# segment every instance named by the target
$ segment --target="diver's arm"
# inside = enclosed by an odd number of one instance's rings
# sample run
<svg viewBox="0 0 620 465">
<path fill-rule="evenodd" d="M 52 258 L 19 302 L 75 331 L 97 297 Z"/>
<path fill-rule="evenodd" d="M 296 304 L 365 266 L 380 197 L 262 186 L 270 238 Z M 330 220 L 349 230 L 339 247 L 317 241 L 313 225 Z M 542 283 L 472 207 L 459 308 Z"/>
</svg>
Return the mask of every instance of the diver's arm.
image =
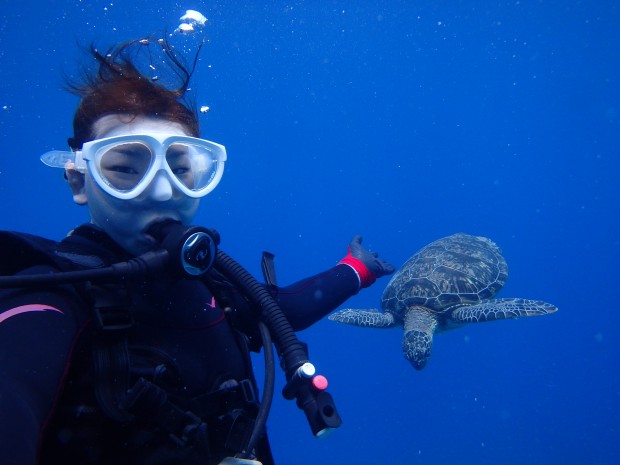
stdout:
<svg viewBox="0 0 620 465">
<path fill-rule="evenodd" d="M 35 463 L 40 438 L 46 421 L 52 410 L 60 388 L 77 328 L 75 316 L 76 297 L 69 291 L 62 288 L 43 290 L 39 288 L 35 290 L 1 291 L 0 299 L 0 463 L 23 464 L 31 465 Z M 49 268 L 40 267 L 28 270 L 34 274 L 51 272 Z"/>
<path fill-rule="evenodd" d="M 297 282 L 285 287 L 278 287 L 272 286 L 267 289 L 275 299 L 286 316 L 292 327 L 296 331 L 304 329 L 316 322 L 342 304 L 345 300 L 359 291 L 360 287 L 360 280 L 356 271 L 348 265 L 340 264 L 324 272 Z M 259 317 L 254 306 L 236 290 L 231 287 L 229 298 L 233 300 L 228 302 L 224 306 L 231 308 L 227 313 L 228 321 L 238 330 L 247 335 L 252 350 L 259 351 L 262 345 L 260 334 L 256 323 Z"/>
<path fill-rule="evenodd" d="M 349 244 L 347 255 L 340 261 L 338 265 L 324 272 L 285 287 L 269 287 L 269 291 L 278 302 L 294 330 L 303 330 L 318 321 L 339 306 L 350 297 L 360 290 L 373 284 L 377 278 L 393 273 L 394 267 L 379 257 L 377 253 L 366 250 L 361 244 L 362 240 L 361 236 L 355 236 Z M 230 306 L 236 310 L 229 312 L 229 321 L 237 328 L 249 336 L 252 341 L 258 341 L 255 322 L 257 317 L 249 304 L 238 293 L 232 296 L 235 302 Z M 260 347 L 253 343 L 251 347 Z"/>
<path fill-rule="evenodd" d="M 301 330 L 306 328 L 319 320 L 342 304 L 345 300 L 355 294 L 362 288 L 368 287 L 374 283 L 376 279 L 394 272 L 394 267 L 383 259 L 375 252 L 371 252 L 362 246 L 362 237 L 356 234 L 349 244 L 347 255 L 343 258 L 335 268 L 287 287 L 275 290 L 275 296 L 294 329 Z"/>
<path fill-rule="evenodd" d="M 270 291 L 280 306 L 295 331 L 303 330 L 315 323 L 345 302 L 349 298 L 358 293 L 360 289 L 370 286 L 378 276 L 373 271 L 369 270 L 361 260 L 355 258 L 348 254 L 338 265 L 324 272 L 297 282 L 285 287 L 270 288 Z"/>
<path fill-rule="evenodd" d="M 315 323 L 342 304 L 350 297 L 358 292 L 361 287 L 358 273 L 350 266 L 344 264 L 340 264 L 335 267 L 314 276 L 307 278 L 285 287 L 272 289 L 272 293 L 290 322 L 294 330 L 298 331 L 306 328 Z"/>
</svg>

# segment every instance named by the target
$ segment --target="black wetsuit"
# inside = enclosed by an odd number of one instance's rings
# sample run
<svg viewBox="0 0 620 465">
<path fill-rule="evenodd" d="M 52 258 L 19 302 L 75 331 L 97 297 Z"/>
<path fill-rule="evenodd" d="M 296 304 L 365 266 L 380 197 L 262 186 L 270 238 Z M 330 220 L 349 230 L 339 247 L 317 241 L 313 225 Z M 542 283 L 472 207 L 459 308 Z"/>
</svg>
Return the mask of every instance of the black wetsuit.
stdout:
<svg viewBox="0 0 620 465">
<path fill-rule="evenodd" d="M 171 433 L 165 429 L 148 415 L 126 422 L 113 420 L 103 414 L 96 399 L 93 369 L 93 334 L 97 333 L 88 292 L 82 286 L 64 285 L 17 290 L 3 290 L 0 294 L 0 464 L 47 464 L 207 464 L 223 453 L 224 436 L 214 428 L 209 433 L 209 445 L 183 445 L 170 440 Z M 217 391 L 219 387 L 253 380 L 245 343 L 254 351 L 260 348 L 254 323 L 256 319 L 253 309 L 241 295 L 229 291 L 229 305 L 235 309 L 232 323 L 207 285 L 201 281 L 159 276 L 148 281 L 131 284 L 127 290 L 134 322 L 125 337 L 131 357 L 132 384 L 138 375 L 165 389 L 182 408 L 186 408 L 184 401 Z M 305 328 L 322 318 L 359 290 L 359 279 L 348 265 L 337 265 L 332 269 L 284 288 L 273 288 L 272 293 L 296 330 Z M 74 262 L 105 265 L 130 259 L 105 233 L 89 224 L 78 228 L 60 244 L 59 251 Z M 53 264 L 42 264 L 23 270 L 19 274 L 36 274 L 58 272 Z M 265 439 L 257 456 L 267 464 L 272 460 Z M 218 409 L 223 401 L 217 395 L 210 400 Z M 206 411 L 206 416 L 222 414 Z M 204 458 L 212 453 L 211 461 Z"/>
</svg>

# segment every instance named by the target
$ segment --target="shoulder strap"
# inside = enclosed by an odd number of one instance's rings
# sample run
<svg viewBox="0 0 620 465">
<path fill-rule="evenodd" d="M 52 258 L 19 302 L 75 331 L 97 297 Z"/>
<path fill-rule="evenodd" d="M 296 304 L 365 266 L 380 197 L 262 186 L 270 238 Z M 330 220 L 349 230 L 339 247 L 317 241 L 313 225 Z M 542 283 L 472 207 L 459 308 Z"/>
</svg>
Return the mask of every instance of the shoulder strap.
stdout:
<svg viewBox="0 0 620 465">
<path fill-rule="evenodd" d="M 28 234 L 10 231 L 0 231 L 0 275 L 12 275 L 31 266 L 42 265 L 49 265 L 58 267 L 59 265 L 54 257 L 54 251 L 58 242 Z"/>
<path fill-rule="evenodd" d="M 39 265 L 46 265 L 54 267 L 61 271 L 72 271 L 91 268 L 98 268 L 105 265 L 101 258 L 85 251 L 70 243 L 59 242 L 38 236 L 25 233 L 10 231 L 0 231 L 0 276 L 13 275 L 27 268 Z"/>
<path fill-rule="evenodd" d="M 93 302 L 92 308 L 96 329 L 93 335 L 93 343 L 92 347 L 95 394 L 99 405 L 107 416 L 119 422 L 128 422 L 133 418 L 125 409 L 126 397 L 130 382 L 130 360 L 127 339 L 127 333 L 134 326 L 133 316 L 130 309 L 130 297 L 125 286 L 121 284 L 108 285 L 87 283 L 87 290 Z"/>
</svg>

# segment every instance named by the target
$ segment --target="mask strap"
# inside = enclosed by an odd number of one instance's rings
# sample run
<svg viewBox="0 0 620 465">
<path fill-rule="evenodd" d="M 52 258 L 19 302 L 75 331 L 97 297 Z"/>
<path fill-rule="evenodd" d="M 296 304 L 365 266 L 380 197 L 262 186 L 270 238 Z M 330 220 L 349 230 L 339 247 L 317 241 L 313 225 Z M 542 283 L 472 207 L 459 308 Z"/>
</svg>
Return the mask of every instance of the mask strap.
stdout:
<svg viewBox="0 0 620 465">
<path fill-rule="evenodd" d="M 67 140 L 67 142 L 72 151 L 76 151 L 80 149 L 83 144 L 79 143 L 75 137 L 69 137 Z"/>
</svg>

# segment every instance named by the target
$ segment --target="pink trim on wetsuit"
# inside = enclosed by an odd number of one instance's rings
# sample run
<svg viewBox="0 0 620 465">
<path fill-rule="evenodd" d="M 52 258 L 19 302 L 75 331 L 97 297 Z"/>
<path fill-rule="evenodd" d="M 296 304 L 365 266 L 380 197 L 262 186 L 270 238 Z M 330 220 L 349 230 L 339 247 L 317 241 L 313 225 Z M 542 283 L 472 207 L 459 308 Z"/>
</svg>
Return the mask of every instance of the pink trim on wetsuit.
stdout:
<svg viewBox="0 0 620 465">
<path fill-rule="evenodd" d="M 49 305 L 39 304 L 27 304 L 7 310 L 1 313 L 0 314 L 0 324 L 6 320 L 11 317 L 19 314 L 31 312 L 54 311 L 63 314 L 63 312 L 56 308 Z"/>
</svg>

